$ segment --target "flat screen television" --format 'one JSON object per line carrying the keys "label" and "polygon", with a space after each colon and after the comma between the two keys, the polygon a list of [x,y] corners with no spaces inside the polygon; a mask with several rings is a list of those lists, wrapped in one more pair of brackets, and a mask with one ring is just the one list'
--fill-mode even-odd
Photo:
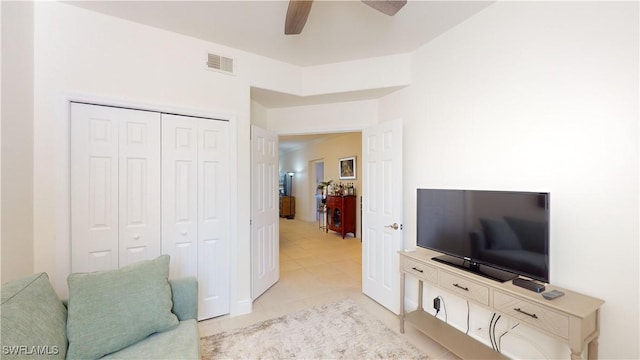
{"label": "flat screen television", "polygon": [[417,246],[445,254],[434,259],[502,282],[513,279],[519,275],[547,283],[549,282],[549,193],[533,192],[435,189],[417,189]]}

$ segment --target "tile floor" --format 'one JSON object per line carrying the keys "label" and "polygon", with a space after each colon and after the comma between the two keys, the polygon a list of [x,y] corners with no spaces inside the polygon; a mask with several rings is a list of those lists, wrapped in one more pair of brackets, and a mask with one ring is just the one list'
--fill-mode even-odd
{"label": "tile floor", "polygon": [[[253,303],[253,313],[234,317],[224,316],[199,322],[200,335],[204,336],[245,326],[307,308],[350,297],[379,320],[395,331],[399,333],[399,325],[397,316],[366,296],[361,291],[361,239],[349,236],[344,239],[335,232],[326,233],[318,228],[318,224],[314,222],[280,219],[280,280]],[[404,337],[427,354],[433,359],[457,359],[454,355],[416,330],[411,325],[406,324]]]}

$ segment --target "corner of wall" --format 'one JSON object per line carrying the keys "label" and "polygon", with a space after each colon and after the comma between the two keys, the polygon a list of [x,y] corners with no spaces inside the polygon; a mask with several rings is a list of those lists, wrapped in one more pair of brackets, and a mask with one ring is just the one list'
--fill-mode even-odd
{"label": "corner of wall", "polygon": [[1,265],[2,283],[34,273],[34,232],[33,183],[34,113],[34,3],[26,2],[1,2],[2,30],[2,131],[1,188],[3,206],[1,237],[2,256]]}

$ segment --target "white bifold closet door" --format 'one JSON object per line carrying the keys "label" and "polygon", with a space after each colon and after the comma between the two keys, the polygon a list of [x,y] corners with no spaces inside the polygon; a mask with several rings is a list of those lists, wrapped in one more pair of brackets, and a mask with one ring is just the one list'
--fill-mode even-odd
{"label": "white bifold closet door", "polygon": [[198,319],[204,319],[228,313],[230,293],[229,272],[230,265],[229,254],[229,165],[228,122],[176,115],[162,114],[162,252],[171,255],[171,277],[197,276],[199,285],[199,304]]}
{"label": "white bifold closet door", "polygon": [[71,104],[71,208],[72,272],[87,272],[114,269],[142,260],[155,258],[161,254],[160,241],[160,113],[76,103]]}
{"label": "white bifold closet door", "polygon": [[162,254],[170,254],[170,278],[193,276],[198,278],[199,320],[229,313],[230,298],[229,208],[230,204],[229,179],[229,124],[225,121],[87,104],[73,103],[71,109],[71,230],[72,273],[116,269],[141,260],[152,259]]}

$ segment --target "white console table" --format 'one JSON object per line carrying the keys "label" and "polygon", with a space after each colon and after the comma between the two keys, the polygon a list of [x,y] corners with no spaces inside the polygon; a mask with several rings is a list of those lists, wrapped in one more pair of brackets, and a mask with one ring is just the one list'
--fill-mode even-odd
{"label": "white console table", "polygon": [[[404,321],[409,322],[426,335],[430,337],[461,358],[488,359],[505,358],[487,346],[430,315],[423,310],[423,283],[426,282],[501,314],[531,326],[546,334],[566,342],[571,350],[571,360],[581,359],[585,344],[588,344],[588,359],[597,359],[599,328],[599,314],[602,300],[550,285],[546,286],[546,291],[557,289],[563,291],[566,295],[552,300],[546,300],[538,293],[515,286],[510,281],[502,283],[432,260],[433,257],[442,254],[419,248],[412,252],[400,251],[401,294],[400,331],[404,334]],[[407,274],[419,279],[418,309],[409,313],[405,313],[405,283]]]}

